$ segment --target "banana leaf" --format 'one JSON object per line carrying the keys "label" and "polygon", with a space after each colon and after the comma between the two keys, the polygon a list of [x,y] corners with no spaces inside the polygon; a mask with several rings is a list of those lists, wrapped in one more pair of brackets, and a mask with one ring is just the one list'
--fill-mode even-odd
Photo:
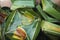
{"label": "banana leaf", "polygon": [[46,12],[50,15],[58,20],[60,20],[60,12],[56,10],[53,6],[55,6],[48,0],[42,0],[43,10],[44,11]]}
{"label": "banana leaf", "polygon": [[[24,10],[24,11],[23,10],[20,10],[18,11],[18,10],[14,11],[12,13],[9,14],[8,18],[6,20],[4,25],[4,28],[2,33],[2,37],[4,33],[4,36],[5,36],[5,40],[11,39],[10,40],[18,40],[18,38],[20,38],[19,36],[18,38],[13,37],[14,36],[14,33],[18,27],[19,27],[23,28],[26,31],[27,37],[26,37],[26,40],[36,40],[36,38],[40,30],[40,22],[41,22],[41,19],[35,15],[32,15],[32,14],[35,14],[35,12],[32,11],[32,12],[30,10]],[[6,36],[8,39],[6,39]],[[32,12],[34,12],[32,13]],[[20,12],[19,12],[20,11]]]}
{"label": "banana leaf", "polygon": [[60,25],[54,24],[50,22],[46,21],[42,21],[41,28],[42,26],[42,31],[44,31],[46,33],[57,36],[60,36]]}
{"label": "banana leaf", "polygon": [[44,19],[45,20],[51,22],[58,22],[58,20],[56,20],[56,19],[49,16],[43,11],[40,5],[37,5],[36,7],[39,13]]}
{"label": "banana leaf", "polygon": [[12,0],[12,4],[11,9],[14,10],[20,8],[24,8],[28,7],[29,8],[33,8],[35,4],[34,5],[34,0]]}

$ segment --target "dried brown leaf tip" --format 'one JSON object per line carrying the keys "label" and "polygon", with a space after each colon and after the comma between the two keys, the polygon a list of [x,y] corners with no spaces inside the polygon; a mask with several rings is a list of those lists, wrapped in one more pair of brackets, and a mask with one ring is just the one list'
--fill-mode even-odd
{"label": "dried brown leaf tip", "polygon": [[0,24],[2,24],[6,18],[8,16],[6,14],[0,13]]}
{"label": "dried brown leaf tip", "polygon": [[10,8],[12,3],[11,0],[0,0],[0,6],[3,7],[9,7]]}
{"label": "dried brown leaf tip", "polygon": [[14,33],[13,38],[15,38],[19,40],[25,40],[26,38],[26,33],[24,29],[20,27],[18,27],[16,31]]}

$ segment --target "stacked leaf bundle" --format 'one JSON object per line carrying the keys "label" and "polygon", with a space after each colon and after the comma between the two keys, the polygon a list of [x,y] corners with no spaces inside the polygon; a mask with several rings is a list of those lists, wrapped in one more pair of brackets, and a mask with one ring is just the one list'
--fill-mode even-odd
{"label": "stacked leaf bundle", "polygon": [[59,0],[56,1],[52,0],[0,0],[0,40],[36,40],[36,36],[37,37],[39,32],[40,32],[41,29],[43,33],[44,32],[46,36],[50,38],[50,40],[60,40],[58,39],[60,36],[60,23],[59,25],[55,23],[59,23],[60,21],[60,9],[59,5],[57,1],[59,1]]}

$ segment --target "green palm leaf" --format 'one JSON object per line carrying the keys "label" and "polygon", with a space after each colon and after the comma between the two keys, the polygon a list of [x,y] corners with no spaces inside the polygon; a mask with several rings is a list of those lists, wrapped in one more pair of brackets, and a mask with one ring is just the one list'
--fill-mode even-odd
{"label": "green palm leaf", "polygon": [[49,3],[51,2],[47,0],[42,0],[43,10],[48,13],[48,14],[52,16],[58,20],[60,20],[60,12],[58,12],[54,7],[53,9],[53,4]]}
{"label": "green palm leaf", "polygon": [[11,9],[14,10],[18,8],[24,8],[28,7],[29,9],[29,7],[32,8],[34,7],[34,0],[14,0],[13,2],[12,0],[12,5]]}
{"label": "green palm leaf", "polygon": [[50,34],[59,36],[60,32],[60,25],[57,25],[46,21],[42,21],[42,25],[41,26],[43,31]]}
{"label": "green palm leaf", "polygon": [[42,9],[40,5],[37,5],[36,7],[39,13],[46,21],[53,22],[57,22],[57,20],[53,18],[48,16]]}

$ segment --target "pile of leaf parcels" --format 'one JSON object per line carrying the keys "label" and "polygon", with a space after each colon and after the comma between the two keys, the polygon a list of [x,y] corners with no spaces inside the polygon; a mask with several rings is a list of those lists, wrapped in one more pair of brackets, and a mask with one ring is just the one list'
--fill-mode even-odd
{"label": "pile of leaf parcels", "polygon": [[60,0],[0,0],[0,40],[60,40],[59,37],[60,39]]}

